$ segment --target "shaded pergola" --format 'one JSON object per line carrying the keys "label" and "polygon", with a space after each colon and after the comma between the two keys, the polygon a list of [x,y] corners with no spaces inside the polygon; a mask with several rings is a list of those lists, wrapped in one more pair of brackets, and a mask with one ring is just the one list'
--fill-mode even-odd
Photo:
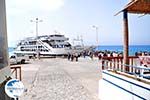
{"label": "shaded pergola", "polygon": [[[125,6],[123,10],[122,9],[119,13],[116,14],[119,14],[121,12],[123,12],[123,17],[124,31],[124,35],[123,33],[124,37],[124,39],[123,50],[124,48],[123,52],[125,53],[123,55],[124,59],[123,57],[124,64],[127,64],[128,66],[129,62],[129,48],[128,50],[129,46],[129,38],[128,23],[128,13],[139,14],[145,14],[143,15],[148,14],[150,14],[150,0],[133,0],[131,1]],[[129,71],[129,67],[125,66],[125,71],[129,72],[127,71]]]}

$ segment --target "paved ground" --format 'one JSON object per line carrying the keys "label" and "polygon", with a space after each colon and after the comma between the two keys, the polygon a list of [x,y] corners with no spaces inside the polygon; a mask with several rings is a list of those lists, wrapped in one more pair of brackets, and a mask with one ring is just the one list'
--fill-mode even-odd
{"label": "paved ground", "polygon": [[98,60],[94,59],[93,62],[91,59],[87,58],[80,58],[78,62],[73,62],[66,60],[68,59],[57,58],[54,58],[50,59],[42,59],[39,61],[36,60],[31,62],[30,64],[26,64],[22,65],[23,78],[23,82],[26,88],[27,88],[27,92],[26,92],[21,96],[20,100],[98,100],[98,82],[100,78],[100,71],[98,65]]}

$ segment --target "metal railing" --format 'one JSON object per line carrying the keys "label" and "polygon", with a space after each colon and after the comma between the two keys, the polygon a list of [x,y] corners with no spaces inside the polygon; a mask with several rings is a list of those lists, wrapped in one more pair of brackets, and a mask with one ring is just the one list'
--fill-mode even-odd
{"label": "metal railing", "polygon": [[[134,56],[130,56],[129,59],[129,65],[124,64],[123,61],[123,57],[102,57],[100,61],[101,61],[102,70],[108,70],[117,71],[124,72],[130,74],[139,75],[141,77],[145,76],[144,75],[144,73],[150,73],[150,68],[148,67],[142,66],[142,65],[138,57]],[[130,68],[129,69],[129,71],[126,71],[125,68],[126,67]]]}
{"label": "metal railing", "polygon": [[22,79],[21,66],[12,66],[10,67],[11,69],[11,73],[15,75],[15,78],[20,80],[21,82]]}

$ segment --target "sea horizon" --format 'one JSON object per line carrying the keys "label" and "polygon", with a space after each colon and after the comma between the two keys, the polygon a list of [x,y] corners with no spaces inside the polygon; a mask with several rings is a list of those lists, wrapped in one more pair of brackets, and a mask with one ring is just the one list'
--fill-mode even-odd
{"label": "sea horizon", "polygon": [[[129,45],[129,55],[135,55],[136,52],[150,52],[150,45]],[[123,52],[123,45],[103,45],[99,46],[95,49],[99,51],[102,50],[103,51],[104,50],[115,51],[119,52]]]}
{"label": "sea horizon", "polygon": [[[135,55],[135,52],[150,52],[150,45],[129,45],[129,55]],[[94,49],[97,51],[103,51],[107,50],[110,51],[123,52],[123,45],[100,45]],[[10,52],[14,51],[14,48],[16,47],[8,47],[8,51]]]}

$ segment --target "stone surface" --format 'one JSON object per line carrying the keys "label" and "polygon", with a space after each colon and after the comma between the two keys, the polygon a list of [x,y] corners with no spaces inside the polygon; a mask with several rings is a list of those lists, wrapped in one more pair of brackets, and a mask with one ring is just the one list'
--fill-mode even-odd
{"label": "stone surface", "polygon": [[20,65],[22,66],[23,78],[23,82],[27,90],[20,98],[20,100],[98,100],[98,83],[100,76],[99,68],[97,59],[96,59],[92,61],[91,59],[87,58],[79,58],[79,62],[72,62],[62,58],[53,58],[51,59],[44,59],[32,61],[31,60],[29,64]]}

